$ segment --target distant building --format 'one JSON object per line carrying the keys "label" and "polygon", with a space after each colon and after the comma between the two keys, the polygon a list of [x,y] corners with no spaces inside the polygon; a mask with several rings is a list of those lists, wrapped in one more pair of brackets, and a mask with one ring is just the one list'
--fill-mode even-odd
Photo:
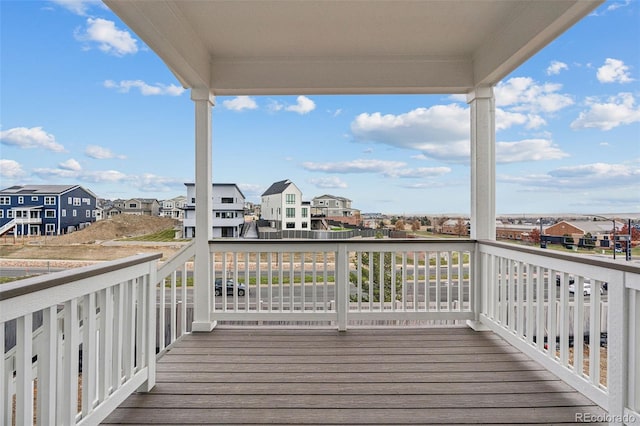
{"label": "distant building", "polygon": [[283,180],[274,183],[261,195],[261,218],[270,222],[272,228],[279,230],[310,230],[310,202],[302,202],[302,192],[294,183],[289,180]]}
{"label": "distant building", "polygon": [[[226,237],[237,238],[241,236],[242,228],[244,224],[244,214],[245,198],[243,194],[236,184],[224,183],[212,183],[212,203],[213,228],[212,230],[214,238]],[[184,207],[183,232],[184,238],[194,238],[196,230],[195,211],[196,200],[195,195],[195,183],[185,183],[187,190],[186,203]]]}
{"label": "distant building", "polygon": [[160,216],[167,217],[179,220],[183,220],[184,216],[184,210],[187,204],[186,201],[188,197],[181,195],[168,200],[164,200],[160,202]]}
{"label": "distant building", "polygon": [[[467,219],[448,219],[442,224],[441,229],[441,234],[446,234],[460,236],[469,236],[469,231],[470,221]],[[461,223],[458,222],[461,221]]]}
{"label": "distant building", "polygon": [[0,190],[0,235],[11,231],[14,235],[26,236],[35,235],[56,235],[65,234],[83,228],[96,220],[97,198],[94,193],[78,185],[19,185]]}
{"label": "distant building", "polygon": [[[610,241],[613,229],[613,221],[601,221],[583,220],[581,221],[561,221],[544,229],[544,234],[551,236],[561,237],[565,236],[572,237],[577,244],[584,236],[590,235],[595,246],[607,248],[611,246]],[[625,225],[620,222],[616,222],[616,229],[618,233]]]}
{"label": "distant building", "polygon": [[132,199],[125,200],[122,207],[118,206],[123,214],[130,214],[152,216],[159,216],[160,210],[160,204],[157,199],[141,198],[130,198]]}
{"label": "distant building", "polygon": [[539,225],[531,224],[515,224],[505,223],[498,221],[496,223],[496,239],[505,239],[512,240],[527,241],[531,234],[535,229],[539,229]]}
{"label": "distant building", "polygon": [[328,220],[332,220],[344,223],[348,223],[354,225],[358,225],[362,222],[360,210],[351,208],[352,201],[346,198],[327,194],[321,196],[313,198],[311,204],[311,212],[312,216],[321,216]]}

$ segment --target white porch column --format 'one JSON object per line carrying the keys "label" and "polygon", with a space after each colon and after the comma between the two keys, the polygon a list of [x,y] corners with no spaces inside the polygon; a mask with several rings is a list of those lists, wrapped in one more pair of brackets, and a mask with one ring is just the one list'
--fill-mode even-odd
{"label": "white porch column", "polygon": [[194,320],[191,327],[194,332],[210,332],[217,324],[211,320],[212,302],[212,272],[211,257],[209,251],[209,242],[212,238],[212,139],[211,110],[215,102],[215,98],[208,89],[195,89],[191,89],[191,98],[195,104],[195,213],[196,217],[195,236],[194,297]]}
{"label": "white porch column", "polygon": [[473,91],[467,94],[467,102],[470,106],[471,114],[471,229],[471,239],[496,240],[495,211],[495,104],[492,87],[478,87]]}

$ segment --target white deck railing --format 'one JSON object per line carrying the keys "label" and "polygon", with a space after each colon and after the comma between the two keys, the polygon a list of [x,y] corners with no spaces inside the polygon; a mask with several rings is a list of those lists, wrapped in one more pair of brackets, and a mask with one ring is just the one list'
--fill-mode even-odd
{"label": "white deck railing", "polygon": [[[211,318],[220,322],[330,324],[340,329],[362,324],[442,324],[472,320],[474,325],[485,325],[609,411],[617,423],[640,424],[640,267],[498,243],[463,240],[381,240],[315,241],[212,241],[210,247],[213,277],[231,281],[231,290],[213,296]],[[146,390],[155,383],[155,359],[190,329],[193,243],[159,268],[156,256],[142,255],[104,264],[32,278],[0,287],[0,341],[5,341],[5,329],[15,329],[15,344],[7,345],[0,375],[0,424],[29,424],[34,417],[39,424],[91,424],[99,422],[133,391]],[[583,296],[587,282],[592,294]],[[606,282],[607,290],[600,294],[599,287]]]}
{"label": "white deck railing", "polygon": [[484,290],[481,297],[481,322],[608,411],[612,423],[640,424],[640,307],[640,268],[629,264],[562,254],[550,251],[493,242],[479,242],[478,277]]}
{"label": "white deck railing", "polygon": [[342,331],[350,324],[382,322],[395,324],[458,321],[474,319],[473,304],[475,290],[471,284],[475,243],[470,241],[410,241],[368,240],[362,241],[217,241],[210,244],[214,276],[220,282],[230,284],[227,292],[222,285],[214,296],[212,318],[219,321],[264,321],[333,323]]}

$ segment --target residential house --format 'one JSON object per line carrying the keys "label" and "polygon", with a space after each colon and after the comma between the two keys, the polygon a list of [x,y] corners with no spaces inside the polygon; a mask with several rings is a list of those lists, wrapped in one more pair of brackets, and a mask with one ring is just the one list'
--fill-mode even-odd
{"label": "residential house", "polygon": [[287,179],[273,183],[262,195],[261,209],[262,219],[270,222],[272,228],[279,230],[310,230],[310,202],[302,202],[302,192],[294,183]]}
{"label": "residential house", "polygon": [[187,196],[181,195],[171,199],[162,201],[160,209],[160,216],[167,217],[179,220],[183,220],[184,216],[184,209],[187,203],[186,204]]}
{"label": "residential house", "polygon": [[97,197],[94,193],[78,185],[18,185],[3,189],[0,193],[0,235],[10,231],[15,235],[21,236],[38,235],[56,235],[65,234],[80,229],[96,220]]}
{"label": "residential house", "polygon": [[160,204],[157,199],[141,198],[132,198],[125,201],[122,211],[123,214],[130,214],[152,216],[159,216],[160,210]]}
{"label": "residential house", "polygon": [[[240,237],[244,223],[244,214],[245,198],[243,194],[236,184],[226,183],[212,183],[212,215],[213,219],[212,234],[213,238],[227,237],[236,238]],[[186,202],[184,207],[183,232],[184,238],[194,238],[196,230],[195,211],[196,206],[195,183],[185,183],[187,190]]]}
{"label": "residential house", "polygon": [[360,210],[351,208],[352,201],[346,198],[327,194],[321,196],[313,198],[311,204],[311,212],[312,216],[321,216],[328,220],[332,220],[353,225],[360,225],[362,222]]}

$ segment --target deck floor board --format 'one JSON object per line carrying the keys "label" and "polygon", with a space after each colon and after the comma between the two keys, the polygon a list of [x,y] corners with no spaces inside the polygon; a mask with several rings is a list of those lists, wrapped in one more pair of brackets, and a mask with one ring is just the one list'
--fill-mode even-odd
{"label": "deck floor board", "polygon": [[463,328],[409,329],[355,329],[342,333],[333,330],[313,329],[255,329],[217,328],[212,333],[187,335],[162,357],[157,366],[157,384],[151,393],[131,395],[103,424],[351,424],[577,424],[580,415],[605,416],[602,409],[492,333],[479,333]]}

